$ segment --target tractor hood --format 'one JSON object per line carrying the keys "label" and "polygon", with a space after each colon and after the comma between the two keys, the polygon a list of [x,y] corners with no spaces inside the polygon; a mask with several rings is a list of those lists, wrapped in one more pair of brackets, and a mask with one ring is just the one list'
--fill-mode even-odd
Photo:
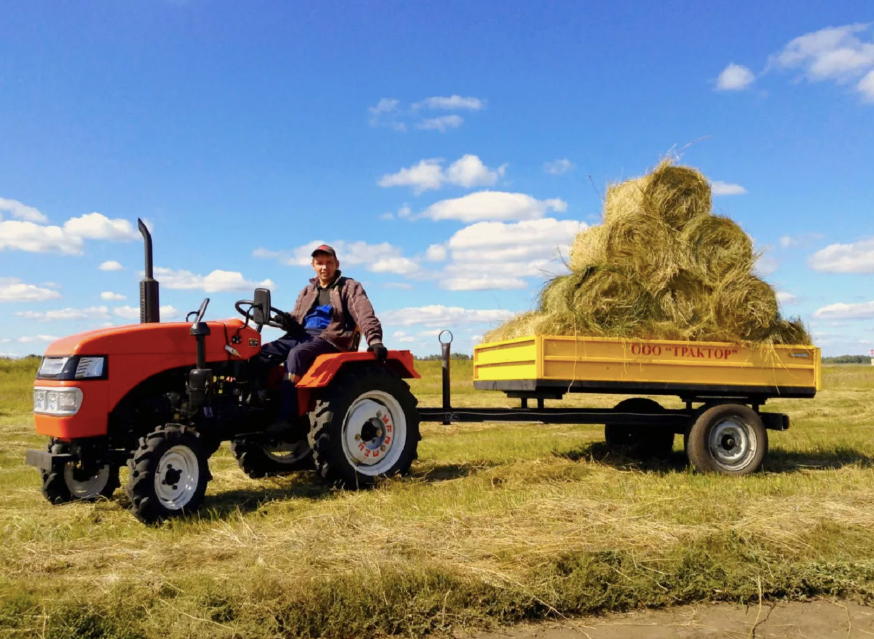
{"label": "tractor hood", "polygon": [[[93,355],[177,355],[188,352],[193,358],[195,351],[195,338],[190,335],[191,324],[186,322],[167,322],[161,323],[135,324],[94,330],[69,336],[56,341],[49,345],[45,352],[45,356]],[[224,352],[225,346],[230,343],[229,338],[244,325],[239,318],[207,322],[210,328],[210,335],[206,338],[208,352],[227,359],[228,353]],[[260,347],[260,337],[252,328],[241,332],[247,339],[247,345],[253,339],[257,339]]]}

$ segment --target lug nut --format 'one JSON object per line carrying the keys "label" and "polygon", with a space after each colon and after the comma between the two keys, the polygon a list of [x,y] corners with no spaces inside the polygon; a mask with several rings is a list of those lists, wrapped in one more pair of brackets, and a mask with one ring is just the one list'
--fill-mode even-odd
{"label": "lug nut", "polygon": [[360,441],[361,439],[361,438],[360,434],[356,434],[355,437],[355,441]]}
{"label": "lug nut", "polygon": [[380,449],[383,453],[386,449],[386,446],[384,445],[383,444],[380,448]]}

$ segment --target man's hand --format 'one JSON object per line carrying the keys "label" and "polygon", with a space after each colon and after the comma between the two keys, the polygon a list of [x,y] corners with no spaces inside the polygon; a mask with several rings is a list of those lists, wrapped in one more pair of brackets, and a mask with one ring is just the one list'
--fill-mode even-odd
{"label": "man's hand", "polygon": [[301,336],[305,331],[299,322],[289,313],[282,313],[280,317],[283,330],[294,337]]}
{"label": "man's hand", "polygon": [[375,341],[369,345],[368,351],[369,350],[373,352],[378,362],[385,362],[387,358],[388,354],[388,350],[381,341]]}

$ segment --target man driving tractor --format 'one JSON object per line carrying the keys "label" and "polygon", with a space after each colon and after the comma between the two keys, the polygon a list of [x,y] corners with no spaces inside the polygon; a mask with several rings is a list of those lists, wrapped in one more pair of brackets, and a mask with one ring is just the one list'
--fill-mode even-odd
{"label": "man driving tractor", "polygon": [[382,327],[362,286],[358,281],[342,276],[335,249],[323,243],[312,252],[312,266],[316,274],[299,294],[293,311],[287,318],[286,335],[264,345],[261,354],[269,360],[286,359],[286,376],[283,380],[278,420],[267,429],[270,434],[283,434],[292,429],[298,412],[296,384],[320,355],[349,351],[358,345],[354,343],[356,330],[360,330],[378,361],[385,361],[388,352],[382,341]]}

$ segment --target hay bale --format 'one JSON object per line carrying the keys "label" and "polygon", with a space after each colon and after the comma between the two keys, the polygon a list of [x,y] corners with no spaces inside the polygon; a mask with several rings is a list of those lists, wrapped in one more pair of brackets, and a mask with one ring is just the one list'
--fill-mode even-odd
{"label": "hay bale", "polygon": [[770,340],[773,344],[794,345],[812,345],[812,340],[803,322],[800,318],[792,318],[788,320],[784,319],[780,319],[772,329],[770,335]]}
{"label": "hay bale", "polygon": [[628,336],[635,336],[643,324],[650,321],[654,300],[637,278],[616,268],[601,267],[568,276],[576,284],[568,290],[566,298],[569,302],[569,309],[574,317],[574,324],[583,335]]}
{"label": "hay bale", "polygon": [[735,221],[725,217],[708,215],[692,220],[681,233],[680,241],[685,244],[684,251],[690,261],[689,268],[693,269],[709,285],[716,286],[731,272],[752,270],[755,260],[752,241]]}
{"label": "hay bale", "polygon": [[701,324],[709,320],[711,313],[711,297],[714,290],[694,273],[686,270],[680,270],[656,296],[658,304],[668,323],[674,327],[677,332],[687,337],[691,332],[695,332]]}
{"label": "hay bale", "polygon": [[747,341],[762,341],[767,339],[772,329],[779,320],[779,305],[773,288],[764,281],[748,272],[735,272],[727,276],[723,283],[714,293],[713,315],[717,326],[731,335],[736,336],[736,340]]}
{"label": "hay bale", "polygon": [[678,232],[693,220],[711,214],[711,191],[709,182],[701,173],[692,168],[684,166],[676,166],[669,160],[663,160],[648,177],[643,192],[643,206],[644,210],[660,219]]}
{"label": "hay bale", "polygon": [[652,293],[662,289],[677,273],[682,265],[675,232],[667,225],[654,216],[644,213],[634,213],[615,219],[607,225],[603,232],[604,240],[604,249],[607,261],[641,280]]}
{"label": "hay bale", "polygon": [[644,211],[644,193],[649,180],[648,176],[643,177],[630,179],[623,182],[608,186],[604,206],[604,222],[609,223]]}
{"label": "hay bale", "polygon": [[559,312],[571,309],[571,301],[570,297],[573,289],[578,285],[581,274],[574,272],[573,273],[555,278],[546,283],[539,293],[539,310],[544,313],[552,313]]}
{"label": "hay bale", "polygon": [[597,265],[606,261],[606,256],[604,243],[605,225],[591,226],[577,234],[570,250],[569,263],[571,269],[575,271],[582,271],[588,267]]}

